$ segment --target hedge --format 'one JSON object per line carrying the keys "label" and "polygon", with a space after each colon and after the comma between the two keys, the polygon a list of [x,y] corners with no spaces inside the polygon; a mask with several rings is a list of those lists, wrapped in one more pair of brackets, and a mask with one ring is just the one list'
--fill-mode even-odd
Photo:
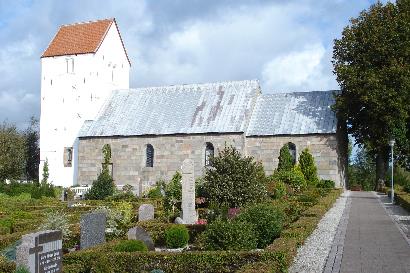
{"label": "hedge", "polygon": [[395,198],[397,203],[409,212],[410,212],[410,194],[409,194],[405,192],[398,192],[396,193],[395,194]]}
{"label": "hedge", "polygon": [[16,267],[15,263],[13,262],[8,261],[7,259],[1,256],[0,257],[0,272],[3,273],[10,273],[14,272],[14,271]]}
{"label": "hedge", "polygon": [[268,260],[278,268],[282,267],[284,259],[282,253],[247,251],[243,252],[231,251],[206,251],[174,253],[165,252],[131,253],[107,253],[103,255],[95,251],[82,251],[63,256],[63,261],[64,265],[63,269],[63,273],[98,272],[102,273],[106,272],[125,273],[148,272],[154,269],[160,269],[166,272],[180,273],[191,272],[223,273],[234,272],[244,265],[250,263],[268,261]]}

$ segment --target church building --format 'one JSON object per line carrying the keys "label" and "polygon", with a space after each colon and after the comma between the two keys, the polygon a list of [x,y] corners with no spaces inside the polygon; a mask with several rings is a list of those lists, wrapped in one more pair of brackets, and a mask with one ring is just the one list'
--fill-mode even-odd
{"label": "church building", "polygon": [[232,81],[198,84],[189,84],[129,89],[130,64],[115,18],[97,21],[61,26],[42,56],[41,107],[40,131],[41,169],[46,159],[49,165],[50,179],[54,184],[66,186],[81,185],[91,185],[101,171],[103,162],[102,147],[107,144],[111,146],[112,155],[109,168],[117,186],[132,185],[139,195],[161,179],[169,180],[181,166],[184,159],[189,158],[194,161],[195,176],[200,177],[209,166],[209,158],[227,145],[233,145],[244,155],[252,156],[263,164],[268,176],[277,168],[280,147],[287,144],[296,161],[302,149],[309,148],[315,159],[320,178],[334,180],[337,187],[344,187],[347,162],[347,138],[343,124],[339,123],[331,108],[336,91],[323,91],[288,93],[263,93],[257,80]]}

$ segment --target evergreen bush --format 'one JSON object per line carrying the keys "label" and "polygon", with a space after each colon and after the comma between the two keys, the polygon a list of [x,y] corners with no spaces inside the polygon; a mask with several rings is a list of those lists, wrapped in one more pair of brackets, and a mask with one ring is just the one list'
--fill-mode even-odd
{"label": "evergreen bush", "polygon": [[167,229],[165,233],[166,245],[167,247],[172,248],[178,248],[185,247],[188,243],[189,239],[189,235],[188,230],[184,225],[174,225]]}
{"label": "evergreen bush", "polygon": [[294,160],[292,156],[289,151],[289,144],[285,144],[280,150],[280,154],[278,158],[279,161],[277,169],[279,171],[290,171],[293,169],[294,165]]}
{"label": "evergreen bush", "polygon": [[135,252],[137,251],[144,252],[148,251],[148,249],[144,242],[143,242],[139,240],[124,240],[126,241],[122,241],[115,245],[113,249],[116,252]]}
{"label": "evergreen bush", "polygon": [[235,220],[249,223],[253,225],[257,239],[257,248],[264,248],[271,243],[280,236],[283,226],[284,213],[273,205],[271,204],[258,204],[248,208],[235,219]]}
{"label": "evergreen bush", "polygon": [[275,171],[273,175],[272,176],[273,181],[277,182],[275,183],[281,182],[291,187],[293,191],[298,192],[306,188],[307,184],[307,183],[303,174],[300,170],[298,166],[296,166],[290,171]]}
{"label": "evergreen bush", "polygon": [[235,251],[256,249],[257,245],[257,237],[255,236],[255,232],[254,227],[251,223],[233,220],[233,221],[216,220],[207,226],[206,230],[203,234],[204,246],[206,250],[233,250]]}
{"label": "evergreen bush", "polygon": [[317,168],[315,164],[314,159],[312,155],[309,151],[307,147],[306,149],[304,149],[300,155],[299,160],[299,164],[302,172],[305,178],[309,185],[316,186],[319,181],[319,180],[317,172]]}
{"label": "evergreen bush", "polygon": [[335,182],[331,180],[326,180],[322,179],[318,182],[317,187],[320,188],[327,188],[332,189],[330,188],[335,188]]}
{"label": "evergreen bush", "polygon": [[225,146],[224,150],[219,151],[218,155],[210,159],[212,168],[207,168],[204,180],[204,188],[210,201],[219,204],[223,204],[231,208],[238,207],[242,207],[248,204],[256,203],[265,199],[267,195],[266,186],[267,181],[263,167],[260,162],[255,162],[254,157],[244,157],[232,146]]}
{"label": "evergreen bush", "polygon": [[97,200],[102,200],[114,194],[115,186],[112,178],[110,174],[109,173],[108,169],[103,169],[103,170],[99,175],[97,179],[93,183],[91,188],[87,194],[85,195],[86,199]]}

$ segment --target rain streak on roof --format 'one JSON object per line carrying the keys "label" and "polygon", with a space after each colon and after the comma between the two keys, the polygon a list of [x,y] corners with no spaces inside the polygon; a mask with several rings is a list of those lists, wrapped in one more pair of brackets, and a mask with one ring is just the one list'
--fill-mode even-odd
{"label": "rain streak on roof", "polygon": [[181,85],[158,87],[153,87],[113,91],[95,121],[89,121],[85,122],[80,132],[80,137],[105,136],[124,136],[178,134],[205,133],[222,133],[245,132],[250,118],[253,106],[260,91],[259,83],[255,80],[239,81],[199,84]]}
{"label": "rain streak on roof", "polygon": [[336,133],[337,120],[335,114],[330,108],[334,103],[334,98],[333,94],[338,91],[314,91],[312,92],[282,93],[271,94],[259,96],[246,134],[248,136],[281,135],[297,135],[306,134],[329,133]]}

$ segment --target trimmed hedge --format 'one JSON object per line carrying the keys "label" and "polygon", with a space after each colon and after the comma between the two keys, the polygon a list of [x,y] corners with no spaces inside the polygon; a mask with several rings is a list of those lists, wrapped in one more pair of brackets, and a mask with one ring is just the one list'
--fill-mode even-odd
{"label": "trimmed hedge", "polygon": [[0,257],[0,272],[3,273],[13,273],[16,267],[15,263],[13,262],[8,261],[7,259],[1,256]]}
{"label": "trimmed hedge", "polygon": [[405,192],[398,192],[396,193],[395,194],[395,199],[397,203],[409,212],[410,212],[410,194],[409,194]]}
{"label": "trimmed hedge", "polygon": [[139,240],[124,240],[126,241],[121,241],[114,246],[113,250],[116,252],[133,252],[140,251],[144,252],[148,251],[148,249],[144,242],[143,242]]}
{"label": "trimmed hedge", "polygon": [[268,261],[276,267],[283,265],[284,257],[282,253],[244,251],[246,252],[222,251],[218,251],[170,253],[159,252],[135,253],[110,253],[102,254],[95,251],[81,251],[65,255],[63,259],[63,272],[68,273],[91,272],[97,272],[101,273],[106,272],[127,273],[148,272],[154,269],[160,269],[165,272],[182,273],[190,272],[201,273],[227,273],[234,272],[243,266],[249,263]]}

